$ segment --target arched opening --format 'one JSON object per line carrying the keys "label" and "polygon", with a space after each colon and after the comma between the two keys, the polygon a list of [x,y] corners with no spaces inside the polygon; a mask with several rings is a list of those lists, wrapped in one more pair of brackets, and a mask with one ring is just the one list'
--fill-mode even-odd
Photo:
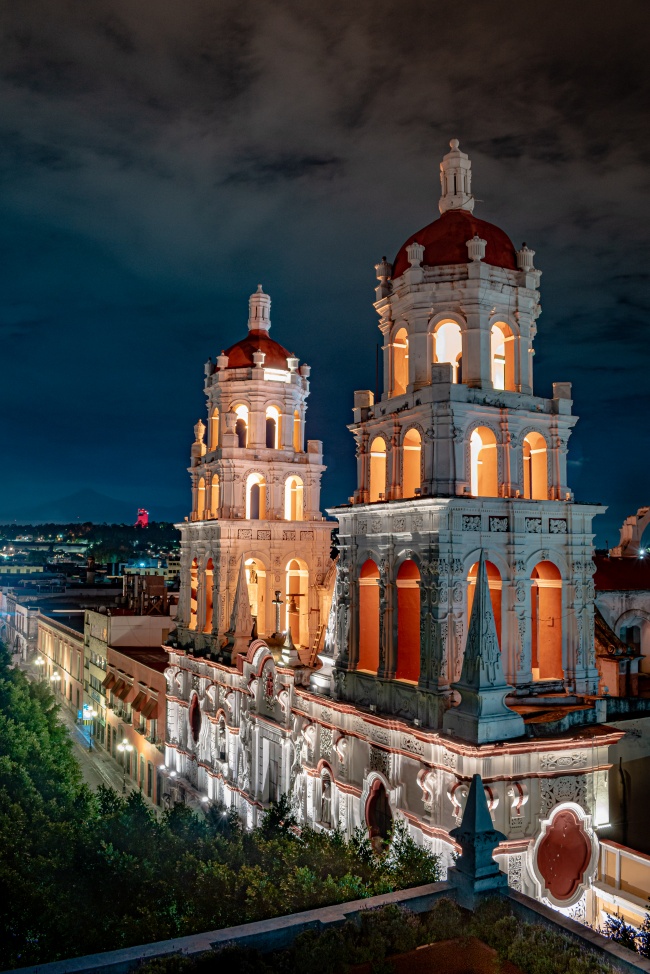
{"label": "arched opening", "polygon": [[383,437],[377,436],[372,441],[370,445],[370,473],[369,496],[370,502],[384,500],[386,493],[386,481],[387,465],[386,444]]}
{"label": "arched opening", "polygon": [[218,447],[219,439],[219,409],[215,406],[211,414],[210,420],[209,443],[210,444],[209,449],[214,450]]}
{"label": "arched opening", "polygon": [[421,435],[417,429],[411,428],[406,433],[403,440],[403,498],[414,497],[417,490],[421,488],[421,450],[422,446]]}
{"label": "arched opening", "polygon": [[194,694],[191,701],[188,716],[192,737],[195,743],[198,743],[200,735],[201,725],[201,711],[199,703],[198,696]]}
{"label": "arched opening", "polygon": [[416,564],[411,560],[406,560],[401,565],[396,578],[397,593],[398,621],[397,660],[396,679],[418,682],[420,674],[420,589],[419,584],[420,574]]}
{"label": "arched opening", "polygon": [[222,717],[218,721],[217,738],[217,748],[220,762],[225,762],[227,759],[227,748],[226,725],[224,718]]}
{"label": "arched opening", "polygon": [[295,647],[307,647],[309,643],[309,607],[308,590],[309,574],[306,564],[298,559],[292,559],[286,566],[285,603],[286,621],[285,626],[290,630]]}
{"label": "arched opening", "polygon": [[200,476],[197,487],[196,512],[196,517],[199,521],[204,518],[205,510],[205,478]]}
{"label": "arched opening", "polygon": [[560,571],[550,561],[542,561],[535,566],[531,575],[532,580],[531,593],[532,671],[534,680],[563,679],[562,648],[562,583]]}
{"label": "arched opening", "polygon": [[409,364],[409,349],[408,334],[405,328],[400,328],[393,341],[393,395],[397,396],[405,393],[408,385],[409,378],[408,374]]}
{"label": "arched opening", "polygon": [[260,637],[266,633],[266,570],[260,559],[250,558],[245,561],[245,569],[251,613],[256,621],[257,632]]}
{"label": "arched opening", "polygon": [[190,574],[190,610],[189,629],[197,629],[198,597],[198,560],[194,558],[191,565]]}
{"label": "arched opening", "polygon": [[302,426],[299,412],[294,410],[293,429],[293,448],[295,452],[302,452]]}
{"label": "arched opening", "polygon": [[494,323],[491,329],[491,378],[494,389],[515,391],[514,360],[514,336],[509,326],[502,322]]}
{"label": "arched opening", "polygon": [[543,500],[548,499],[548,480],[547,447],[545,438],[539,432],[530,432],[523,441],[523,498]]}
{"label": "arched opening", "polygon": [[[499,645],[502,646],[502,580],[498,568],[491,561],[486,561],[486,568],[491,601]],[[470,619],[473,604],[478,566],[478,561],[470,569],[468,574],[467,601],[467,618]]]}
{"label": "arched opening", "polygon": [[[392,830],[393,818],[388,797],[384,785],[378,778],[374,780],[366,804],[365,814],[371,842],[375,851],[381,851],[381,846],[388,841]],[[374,840],[378,840],[376,844]]]}
{"label": "arched opening", "polygon": [[299,521],[303,520],[303,505],[304,489],[302,479],[296,476],[289,477],[285,484],[285,519],[291,521]]}
{"label": "arched opening", "polygon": [[470,484],[471,493],[475,496],[493,497],[498,495],[498,473],[496,436],[492,430],[486,427],[478,427],[472,432],[470,440]]}
{"label": "arched opening", "polygon": [[235,409],[235,413],[237,417],[235,427],[235,431],[238,441],[237,446],[244,449],[247,445],[247,442],[249,415],[248,407],[245,405],[238,405]]}
{"label": "arched opening", "polygon": [[380,596],[378,583],[379,577],[379,570],[374,560],[368,559],[361,568],[358,584],[359,592],[359,655],[357,668],[376,673],[379,665],[379,630]]}
{"label": "arched opening", "polygon": [[218,474],[213,474],[211,483],[210,500],[210,508],[212,517],[217,518],[219,514],[220,504],[220,483]]}
{"label": "arched opening", "polygon": [[454,321],[446,321],[437,325],[434,334],[434,363],[448,363],[452,365],[452,382],[457,383],[462,383],[462,334],[460,326]]}
{"label": "arched opening", "polygon": [[321,777],[321,797],[320,820],[321,824],[331,828],[332,824],[332,781],[329,773],[325,771]]}
{"label": "arched opening", "polygon": [[279,449],[281,441],[280,434],[280,414],[277,408],[273,406],[269,406],[266,410],[266,447],[270,449]]}
{"label": "arched opening", "polygon": [[205,609],[205,615],[204,632],[211,632],[213,621],[213,594],[214,572],[214,567],[212,559],[208,559],[204,575]]}
{"label": "arched opening", "polygon": [[264,477],[259,472],[248,475],[246,489],[246,518],[254,520],[264,519],[266,516],[266,486]]}

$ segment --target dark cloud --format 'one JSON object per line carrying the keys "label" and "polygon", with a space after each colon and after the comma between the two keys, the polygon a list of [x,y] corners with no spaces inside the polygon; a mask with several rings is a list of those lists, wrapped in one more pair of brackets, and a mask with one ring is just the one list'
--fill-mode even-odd
{"label": "dark cloud", "polygon": [[[375,346],[380,338],[373,309],[373,264],[436,214],[439,160],[453,135],[472,156],[479,214],[535,248],[544,275],[535,364],[537,390],[548,394],[552,380],[574,379],[575,409],[582,418],[572,440],[576,491],[612,503],[607,530],[647,499],[650,462],[638,448],[650,363],[646,264],[650,141],[644,121],[649,98],[646,47],[650,9],[635,1],[571,0],[537,10],[505,0],[469,0],[456,11],[429,0],[315,5],[296,0],[221,0],[156,0],[7,0],[0,24],[0,176],[3,188],[0,235],[4,314],[0,315],[5,379],[0,390],[2,414],[22,417],[0,431],[0,445],[11,462],[0,497],[6,511],[26,493],[62,495],[69,486],[91,486],[153,507],[164,484],[164,503],[187,504],[186,455],[192,425],[202,408],[202,362],[243,333],[248,295],[260,279],[273,296],[273,333],[313,366],[309,435],[324,439],[329,470],[323,495],[327,504],[345,499],[353,489],[354,465],[348,423],[353,388],[374,386]],[[42,448],[49,476],[24,483],[33,447],[24,425],[40,431],[46,402],[49,432]]]}

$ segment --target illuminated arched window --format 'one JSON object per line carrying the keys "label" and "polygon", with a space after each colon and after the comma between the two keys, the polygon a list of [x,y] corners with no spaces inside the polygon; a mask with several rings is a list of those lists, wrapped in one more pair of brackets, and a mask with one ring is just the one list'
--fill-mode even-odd
{"label": "illuminated arched window", "polygon": [[471,493],[475,496],[493,497],[498,496],[498,470],[496,437],[493,431],[486,427],[479,427],[472,432],[470,440],[470,467]]}
{"label": "illuminated arched window", "polygon": [[247,445],[249,414],[248,407],[245,405],[240,405],[235,408],[235,413],[237,417],[235,426],[235,430],[238,440],[238,446],[242,448],[246,447]]}
{"label": "illuminated arched window", "polygon": [[531,663],[534,680],[558,680],[563,678],[562,644],[562,583],[560,571],[550,561],[542,561],[535,566],[531,575],[532,580],[531,593],[532,657]]}
{"label": "illuminated arched window", "polygon": [[403,498],[414,497],[416,490],[421,487],[421,449],[422,445],[420,433],[417,429],[411,428],[406,432],[403,442]]}
{"label": "illuminated arched window", "polygon": [[530,432],[523,441],[523,498],[547,500],[548,496],[548,480],[547,447],[546,440],[540,433]]}
{"label": "illuminated arched window", "polygon": [[205,604],[205,613],[204,632],[211,632],[213,621],[213,594],[214,572],[214,567],[212,559],[209,559],[205,569],[204,580]]}
{"label": "illuminated arched window", "polygon": [[285,482],[285,519],[292,521],[299,521],[303,520],[303,495],[304,491],[302,479],[296,476],[292,476]]}
{"label": "illuminated arched window", "polygon": [[198,560],[194,558],[191,565],[190,574],[190,610],[189,629],[197,629],[198,599]]}
{"label": "illuminated arched window", "polygon": [[434,362],[439,363],[445,362],[452,365],[452,382],[457,383],[462,383],[462,335],[460,326],[454,321],[449,321],[438,324],[434,333]]}
{"label": "illuminated arched window", "polygon": [[246,489],[246,518],[256,520],[266,518],[266,486],[264,477],[259,472],[248,475]]}
{"label": "illuminated arched window", "polygon": [[393,341],[393,395],[397,396],[405,393],[408,385],[409,377],[409,342],[407,332],[405,328],[400,328]]}
{"label": "illuminated arched window", "polygon": [[369,559],[362,565],[358,582],[359,590],[359,648],[358,669],[366,670],[376,673],[379,665],[379,637],[380,629],[379,624],[380,602],[378,581],[379,577],[379,570],[375,562]]}
{"label": "illuminated arched window", "polygon": [[293,448],[295,452],[302,452],[302,426],[299,412],[294,410],[293,429]]}
{"label": "illuminated arched window", "polygon": [[286,566],[285,609],[286,615],[286,627],[290,628],[294,645],[298,647],[307,647],[309,643],[309,604],[308,591],[309,577],[306,562],[293,558]]}
{"label": "illuminated arched window", "polygon": [[370,469],[369,498],[370,502],[384,500],[386,496],[386,481],[387,467],[386,444],[383,437],[377,436],[372,441],[370,445]]}
{"label": "illuminated arched window", "polygon": [[210,419],[209,444],[210,443],[209,449],[214,450],[218,447],[219,437],[219,411],[217,407],[215,407],[212,412]]}
{"label": "illuminated arched window", "polygon": [[220,486],[219,475],[215,473],[212,477],[210,496],[210,508],[212,517],[217,518],[219,514],[220,504]]}
{"label": "illuminated arched window", "polygon": [[494,324],[491,329],[491,378],[494,389],[515,391],[514,363],[514,336],[509,326],[502,322]]}
{"label": "illuminated arched window", "polygon": [[200,477],[197,486],[197,493],[196,516],[198,520],[203,519],[205,511],[205,496],[206,490],[204,477]]}
{"label": "illuminated arched window", "polygon": [[[496,565],[486,560],[486,568],[491,601],[499,645],[501,648],[502,622],[502,581],[500,573]],[[467,618],[470,618],[474,598],[478,565],[478,561],[470,569],[468,575],[467,604]]]}
{"label": "illuminated arched window", "polygon": [[266,634],[266,570],[264,565],[259,559],[249,558],[245,563],[245,567],[251,613],[256,621],[257,632],[259,636]]}
{"label": "illuminated arched window", "polygon": [[279,449],[281,445],[280,428],[280,415],[278,409],[272,405],[266,408],[266,447],[270,449]]}
{"label": "illuminated arched window", "polygon": [[411,560],[406,560],[400,567],[396,580],[397,592],[398,618],[397,659],[396,678],[418,682],[420,674],[420,589],[419,584],[420,574],[416,564]]}

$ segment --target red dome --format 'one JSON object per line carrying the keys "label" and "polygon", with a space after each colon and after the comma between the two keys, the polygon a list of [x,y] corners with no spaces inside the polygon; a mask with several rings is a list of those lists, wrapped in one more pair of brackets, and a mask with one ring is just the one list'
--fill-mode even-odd
{"label": "red dome", "polygon": [[486,251],[484,261],[488,264],[513,270],[517,269],[515,248],[507,235],[499,228],[489,223],[476,218],[468,210],[457,209],[446,211],[435,221],[411,236],[400,249],[395,259],[393,267],[393,279],[400,277],[410,266],[406,251],[407,246],[415,242],[425,247],[422,265],[435,266],[450,264],[468,263],[469,259],[466,242],[476,235],[487,241]]}
{"label": "red dome", "polygon": [[260,329],[254,329],[249,331],[247,336],[227,349],[224,354],[229,356],[228,368],[245,368],[254,366],[253,352],[260,351],[265,353],[264,367],[287,370],[287,357],[291,357],[291,353],[274,340],[270,338],[266,330]]}

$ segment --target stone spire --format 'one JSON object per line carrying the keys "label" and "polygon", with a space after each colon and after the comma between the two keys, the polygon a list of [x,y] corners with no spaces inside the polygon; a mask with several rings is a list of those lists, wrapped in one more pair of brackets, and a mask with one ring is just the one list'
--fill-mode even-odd
{"label": "stone spire", "polygon": [[473,603],[460,680],[451,686],[461,694],[461,701],[459,705],[448,710],[443,717],[443,731],[475,744],[494,742],[524,736],[524,718],[505,705],[505,697],[512,688],[505,682],[489,588],[484,554],[481,550]]}
{"label": "stone spire", "polygon": [[249,311],[248,330],[263,330],[268,332],[271,326],[270,313],[271,300],[270,296],[263,291],[261,283],[259,284],[255,293],[250,296],[249,301]]}
{"label": "stone spire", "polygon": [[448,879],[458,890],[458,900],[461,906],[473,908],[475,899],[480,894],[494,894],[504,890],[507,886],[507,877],[500,869],[493,857],[495,848],[508,837],[494,828],[489,810],[481,776],[475,773],[472,780],[463,815],[461,824],[450,831],[450,835],[461,847],[461,854],[456,863],[448,872]]}
{"label": "stone spire", "polygon": [[233,662],[237,655],[245,653],[247,650],[252,638],[253,625],[246,574],[244,556],[242,556],[230,623],[229,632],[233,638],[232,656]]}
{"label": "stone spire", "polygon": [[440,166],[440,177],[442,194],[439,201],[439,209],[441,214],[452,209],[462,209],[472,213],[474,208],[474,198],[471,194],[471,162],[468,155],[459,150],[459,143],[458,139],[451,139],[450,144],[451,151],[444,156]]}

